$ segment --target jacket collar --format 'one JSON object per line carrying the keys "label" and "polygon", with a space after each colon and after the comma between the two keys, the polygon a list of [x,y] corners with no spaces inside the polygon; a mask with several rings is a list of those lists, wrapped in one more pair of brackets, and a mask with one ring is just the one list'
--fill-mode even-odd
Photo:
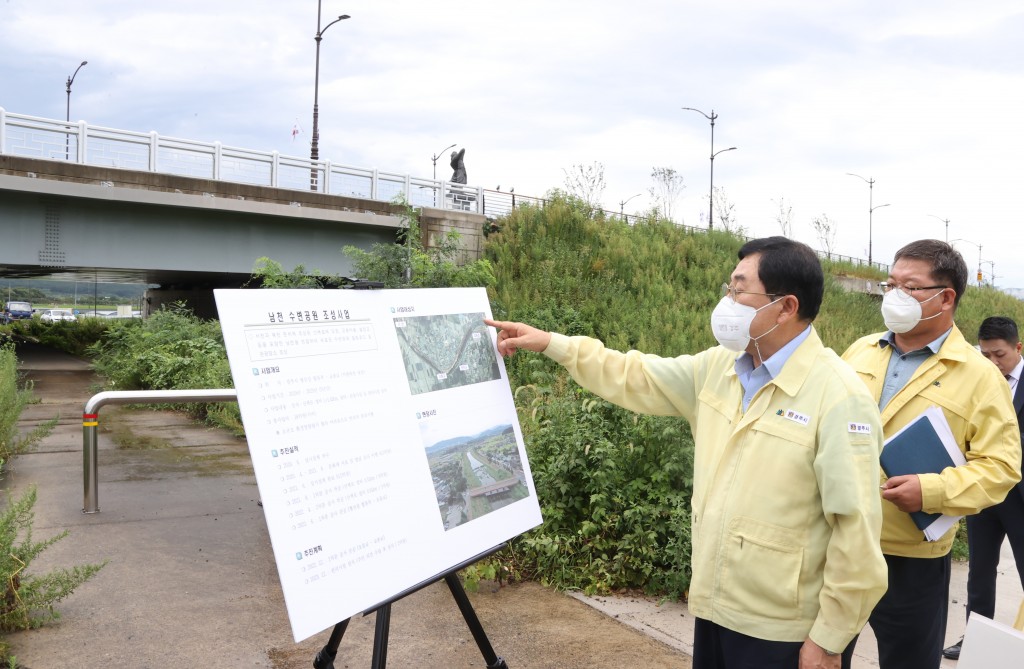
{"label": "jacket collar", "polygon": [[811,330],[807,337],[792,354],[778,375],[771,382],[788,395],[795,396],[810,374],[813,367],[824,346],[812,324]]}

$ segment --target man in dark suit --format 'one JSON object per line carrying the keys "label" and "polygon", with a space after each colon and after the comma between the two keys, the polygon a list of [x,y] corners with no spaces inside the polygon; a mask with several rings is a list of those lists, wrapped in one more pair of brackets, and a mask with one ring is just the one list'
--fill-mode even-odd
{"label": "man in dark suit", "polygon": [[[1024,482],[1017,484],[1007,495],[1003,502],[967,517],[969,560],[967,616],[974,612],[989,618],[994,618],[997,568],[1004,539],[1009,539],[1019,575],[1024,586]],[[1024,370],[1024,359],[1021,355],[1022,346],[1016,323],[1008,317],[987,317],[979,327],[978,338],[979,348],[983,355],[995,364],[1008,381],[1024,444],[1024,385],[1021,381]],[[963,639],[943,651],[944,658],[959,659]]]}

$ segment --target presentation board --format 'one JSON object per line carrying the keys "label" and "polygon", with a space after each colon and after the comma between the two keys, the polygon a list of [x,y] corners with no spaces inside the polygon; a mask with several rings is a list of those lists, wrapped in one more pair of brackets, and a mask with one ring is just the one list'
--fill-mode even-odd
{"label": "presentation board", "polygon": [[491,313],[484,288],[402,290],[215,290],[215,296],[232,374],[294,638],[297,642],[378,604],[540,524],[540,510],[504,365],[496,350],[494,330],[482,322]]}
{"label": "presentation board", "polygon": [[977,614],[971,612],[966,628],[960,657],[957,666],[961,669],[1020,669],[1024,664],[1024,632]]}

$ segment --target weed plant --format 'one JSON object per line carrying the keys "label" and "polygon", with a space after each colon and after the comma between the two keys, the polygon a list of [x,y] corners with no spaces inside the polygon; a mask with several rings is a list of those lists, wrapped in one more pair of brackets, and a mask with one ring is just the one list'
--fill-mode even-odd
{"label": "weed plant", "polygon": [[[32,540],[33,507],[36,501],[36,491],[33,486],[16,499],[8,495],[0,510],[0,590],[0,633],[35,628],[60,617],[54,605],[72,593],[74,589],[94,575],[104,565],[100,564],[78,566],[71,569],[56,569],[40,576],[28,572],[31,562],[44,550],[67,535],[66,531],[40,543]],[[0,347],[0,471],[17,455],[27,452],[52,430],[58,419],[43,422],[27,434],[19,436],[17,422],[25,406],[33,401],[31,383],[20,383],[14,347],[8,344]],[[15,667],[17,662],[8,657],[7,643],[0,638],[0,661]]]}
{"label": "weed plant", "polygon": [[33,401],[32,383],[20,383],[17,367],[17,360],[13,345],[7,344],[0,347],[0,471],[4,463],[9,463],[14,456],[28,452],[53,429],[57,422],[57,418],[45,421],[24,435],[19,434],[17,423],[24,407]]}
{"label": "weed plant", "polygon": [[[69,569],[58,568],[39,576],[27,573],[28,566],[40,553],[68,535],[67,530],[43,541],[33,541],[32,536],[36,490],[33,485],[19,499],[8,496],[6,506],[0,514],[0,573],[4,577],[3,594],[0,603],[0,632],[6,632],[37,628],[60,617],[54,605],[68,596],[80,585],[94,576],[106,563],[80,565]],[[0,647],[0,652],[6,655],[6,645]]]}

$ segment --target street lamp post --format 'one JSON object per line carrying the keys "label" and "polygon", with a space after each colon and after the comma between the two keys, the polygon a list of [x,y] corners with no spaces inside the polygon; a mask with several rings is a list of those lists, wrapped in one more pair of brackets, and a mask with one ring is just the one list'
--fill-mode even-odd
{"label": "street lamp post", "polygon": [[990,260],[981,260],[980,263],[985,263],[990,265],[990,283],[993,288],[995,288],[995,280],[996,276],[994,272],[994,261]]}
{"label": "street lamp post", "polygon": [[[636,197],[640,196],[643,193],[638,193],[624,200],[620,201],[620,217],[624,217],[624,205]],[[627,224],[629,219],[626,219]]]}
{"label": "street lamp post", "polygon": [[318,173],[317,162],[319,157],[318,146],[319,135],[318,130],[318,92],[320,49],[320,44],[323,35],[329,27],[340,21],[350,18],[347,14],[342,14],[321,29],[321,8],[322,0],[318,0],[318,12],[317,31],[314,38],[316,43],[316,55],[315,78],[311,151],[311,176],[310,189],[314,191],[318,190]]}
{"label": "street lamp post", "polygon": [[431,159],[433,164],[433,177],[436,181],[436,167],[437,161],[445,151],[457,145],[453,143],[453,144],[447,147],[432,155]]}
{"label": "street lamp post", "polygon": [[948,236],[948,228],[950,220],[949,218],[944,219],[938,216],[929,214],[932,217],[944,222],[945,226],[945,240],[948,244],[949,241]]}
{"label": "street lamp post", "polygon": [[715,121],[719,116],[712,110],[710,115],[698,109],[693,108],[683,107],[682,110],[687,110],[694,111],[701,114],[710,121],[711,131],[710,175],[709,198],[709,211],[708,224],[709,230],[713,228],[713,189],[714,159],[719,153],[734,150],[738,147],[732,147],[715,152],[714,149],[714,129]]}
{"label": "street lamp post", "polygon": [[711,229],[713,220],[712,216],[713,206],[713,188],[714,160],[717,155],[724,152],[735,150],[738,148],[736,147],[728,147],[730,148],[723,149],[717,152],[713,152],[710,157],[711,164],[710,173],[710,183],[709,206],[709,229]]}
{"label": "street lamp post", "polygon": [[981,267],[983,262],[981,257],[982,251],[982,245],[972,241],[964,239],[955,239],[950,243],[954,243],[960,241],[968,243],[972,245],[977,246],[979,252],[978,259],[977,280],[979,287],[982,285],[983,276]]}
{"label": "street lamp post", "polygon": [[[68,77],[66,84],[67,101],[66,112],[66,122],[70,123],[70,104],[71,88],[78,71],[87,64],[87,61],[82,61],[80,65],[76,69],[73,74]],[[69,160],[69,135],[66,135],[66,160]]]}
{"label": "street lamp post", "polygon": [[891,204],[885,204],[876,206],[872,206],[873,200],[873,185],[876,181],[872,178],[865,178],[857,174],[851,173],[845,173],[848,175],[857,177],[866,182],[869,186],[869,236],[868,259],[869,266],[873,266],[873,251],[872,247],[873,239],[873,210],[887,206]]}

